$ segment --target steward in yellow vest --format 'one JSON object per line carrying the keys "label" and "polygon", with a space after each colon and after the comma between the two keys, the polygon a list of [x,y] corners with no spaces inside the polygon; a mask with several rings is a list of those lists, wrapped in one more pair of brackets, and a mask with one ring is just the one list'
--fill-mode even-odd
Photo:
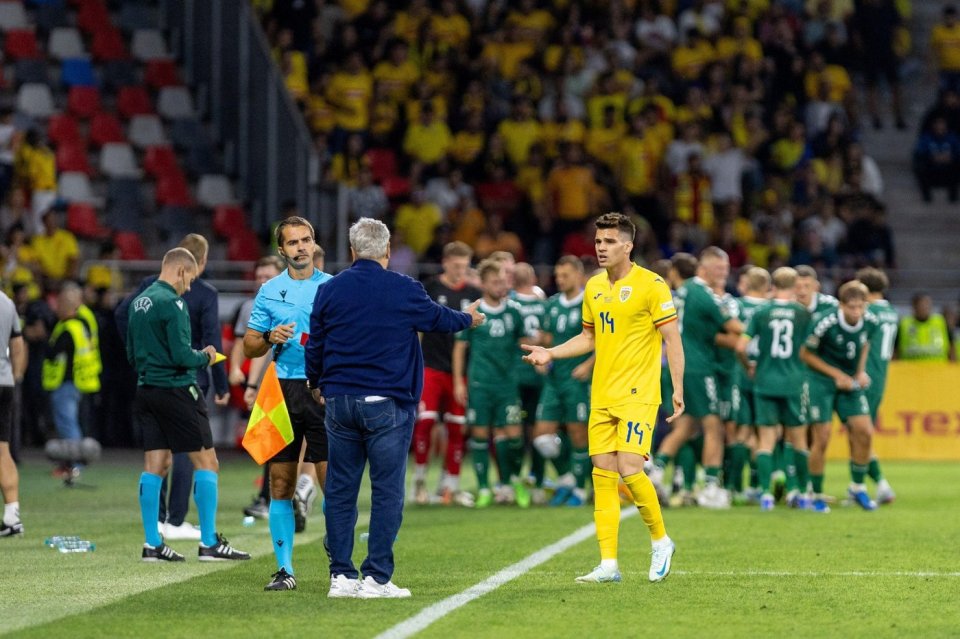
{"label": "steward in yellow vest", "polygon": [[916,295],[913,300],[913,315],[901,319],[898,334],[898,357],[903,360],[947,362],[951,348],[949,330],[945,319],[941,314],[932,313],[932,299],[926,295]]}

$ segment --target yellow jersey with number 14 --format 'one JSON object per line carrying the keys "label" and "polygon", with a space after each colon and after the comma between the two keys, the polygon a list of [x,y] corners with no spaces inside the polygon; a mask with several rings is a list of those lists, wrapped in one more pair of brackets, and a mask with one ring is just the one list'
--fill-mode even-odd
{"label": "yellow jersey with number 14", "polygon": [[583,325],[594,330],[596,359],[592,382],[591,409],[607,408],[628,403],[660,404],[661,340],[658,328],[678,318],[670,289],[662,278],[651,271],[634,264],[627,276],[611,285],[606,271],[589,279],[585,289],[582,311]]}

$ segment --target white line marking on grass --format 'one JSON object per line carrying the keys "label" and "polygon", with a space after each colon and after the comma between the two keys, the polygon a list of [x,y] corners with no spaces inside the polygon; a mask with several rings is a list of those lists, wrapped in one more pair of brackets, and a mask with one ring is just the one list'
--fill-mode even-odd
{"label": "white line marking on grass", "polygon": [[719,576],[742,577],[811,577],[815,578],[826,577],[903,577],[926,578],[960,578],[960,572],[906,571],[844,571],[830,572],[808,571],[777,571],[757,570],[735,571],[701,571],[673,570],[671,574],[683,576]]}
{"label": "white line marking on grass", "polygon": [[[423,609],[417,614],[379,634],[375,639],[405,639],[425,629],[443,617],[537,567],[570,548],[595,535],[595,524],[588,524],[578,529],[569,535],[537,551],[523,559],[501,570],[488,578],[461,592],[446,598]],[[621,521],[638,513],[634,507],[622,512]]]}

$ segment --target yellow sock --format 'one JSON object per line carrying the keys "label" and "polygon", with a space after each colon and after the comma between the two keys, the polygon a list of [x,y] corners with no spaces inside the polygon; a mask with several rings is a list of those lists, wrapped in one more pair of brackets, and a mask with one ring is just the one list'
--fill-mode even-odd
{"label": "yellow sock", "polygon": [[616,560],[617,556],[619,523],[620,519],[620,502],[618,490],[619,476],[616,472],[594,467],[592,477],[595,496],[595,503],[594,516],[601,556],[601,560]]}
{"label": "yellow sock", "polygon": [[666,536],[665,527],[659,502],[654,485],[644,472],[640,472],[623,478],[634,497],[634,502],[638,509],[644,522],[649,529],[652,540],[656,541]]}

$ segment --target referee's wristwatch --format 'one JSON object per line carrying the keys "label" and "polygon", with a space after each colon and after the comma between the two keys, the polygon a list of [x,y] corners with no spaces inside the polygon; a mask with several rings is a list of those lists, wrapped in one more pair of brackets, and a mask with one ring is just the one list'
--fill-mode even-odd
{"label": "referee's wristwatch", "polygon": [[270,343],[270,337],[273,329],[269,329],[262,332],[262,336],[265,342]]}

